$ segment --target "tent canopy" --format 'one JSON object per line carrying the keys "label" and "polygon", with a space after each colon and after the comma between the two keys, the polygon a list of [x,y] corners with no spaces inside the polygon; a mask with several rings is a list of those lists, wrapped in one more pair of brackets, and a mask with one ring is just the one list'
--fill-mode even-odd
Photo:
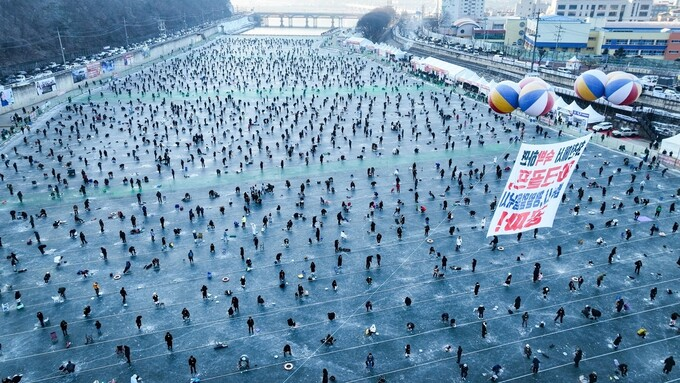
{"label": "tent canopy", "polygon": [[553,111],[558,110],[568,110],[568,104],[564,101],[562,97],[558,97],[555,102],[553,106]]}
{"label": "tent canopy", "polygon": [[588,113],[588,124],[594,124],[602,122],[605,120],[605,117],[597,112],[592,106],[593,105],[589,105],[586,109],[583,110],[584,113]]}
{"label": "tent canopy", "polygon": [[577,101],[572,101],[572,103],[568,105],[566,109],[571,112],[573,113],[575,111],[579,112],[583,112],[583,109],[580,108],[576,102]]}
{"label": "tent canopy", "polygon": [[673,153],[672,157],[676,158],[680,158],[680,134],[673,136],[662,140],[659,150],[663,152],[665,150],[670,155],[671,151]]}
{"label": "tent canopy", "polygon": [[475,73],[463,67],[431,57],[425,59],[420,61],[419,64],[424,66],[426,71],[434,71],[443,75],[445,75],[451,79],[458,80],[462,76],[467,76],[471,73],[473,74]]}

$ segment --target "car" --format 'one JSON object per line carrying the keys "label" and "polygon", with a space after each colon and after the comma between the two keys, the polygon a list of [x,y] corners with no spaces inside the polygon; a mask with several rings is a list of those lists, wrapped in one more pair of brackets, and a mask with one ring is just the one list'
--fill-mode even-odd
{"label": "car", "polygon": [[639,133],[638,132],[631,128],[623,127],[616,130],[612,131],[612,136],[617,137],[631,137],[635,136]]}
{"label": "car", "polygon": [[609,131],[610,130],[613,128],[613,124],[610,122],[603,122],[593,126],[591,129],[595,132]]}
{"label": "car", "polygon": [[671,89],[665,89],[663,93],[666,99],[676,100],[680,100],[680,93],[677,92]]}

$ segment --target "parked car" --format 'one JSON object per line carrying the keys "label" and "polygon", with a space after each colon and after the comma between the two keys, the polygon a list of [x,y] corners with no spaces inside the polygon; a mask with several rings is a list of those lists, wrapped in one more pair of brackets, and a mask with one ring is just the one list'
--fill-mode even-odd
{"label": "parked car", "polygon": [[629,137],[636,136],[638,133],[634,129],[625,127],[623,127],[616,130],[612,131],[612,135],[615,137]]}
{"label": "parked car", "polygon": [[610,130],[613,128],[613,124],[610,122],[603,122],[593,126],[591,129],[595,132],[609,131]]}
{"label": "parked car", "polygon": [[680,100],[680,94],[674,90],[670,89],[665,89],[663,93],[664,93],[666,99],[676,100]]}

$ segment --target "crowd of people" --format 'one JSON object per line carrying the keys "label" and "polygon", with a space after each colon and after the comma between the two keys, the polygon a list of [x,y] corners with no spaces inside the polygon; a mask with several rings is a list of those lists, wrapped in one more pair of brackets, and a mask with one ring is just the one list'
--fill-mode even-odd
{"label": "crowd of people", "polygon": [[[318,38],[222,38],[98,87],[92,82],[85,95],[57,108],[3,148],[2,195],[6,228],[0,237],[0,250],[14,273],[6,277],[1,297],[9,329],[1,336],[9,367],[36,380],[52,376],[29,368],[46,349],[52,349],[61,373],[119,374],[117,356],[148,381],[155,381],[161,356],[186,352],[190,376],[226,376],[247,367],[237,355],[257,354],[248,370],[275,368],[281,364],[265,357],[281,350],[293,374],[300,373],[294,363],[314,365],[322,382],[353,376],[345,371],[363,363],[355,349],[365,351],[368,375],[387,382],[393,369],[404,375],[433,372],[436,365],[455,369],[461,380],[473,375],[494,381],[541,372],[541,363],[557,370],[572,362],[558,356],[570,354],[585,381],[596,382],[598,373],[621,377],[636,374],[641,382],[661,379],[631,353],[616,354],[616,368],[604,369],[609,349],[642,348],[650,341],[671,353],[676,337],[678,265],[672,250],[677,250],[677,173],[667,171],[653,155],[641,159],[608,152],[590,145],[564,196],[555,227],[512,236],[486,238],[486,231],[521,142],[547,143],[564,138],[559,126],[550,129],[513,116],[501,116],[447,87],[439,89],[411,76],[408,65],[320,47]],[[236,348],[229,367],[209,367],[212,351]],[[439,363],[426,366],[396,360],[402,351],[411,362],[426,348]],[[675,361],[667,354],[656,372],[671,373]],[[493,352],[498,364],[479,365],[477,355]],[[547,350],[532,352],[531,343],[543,344]],[[344,363],[333,356],[337,352],[353,362]],[[184,374],[169,363],[168,374]],[[390,344],[402,342],[398,356]],[[225,341],[211,338],[215,328]],[[15,342],[19,336],[36,347]],[[625,315],[639,313],[632,324]]]}

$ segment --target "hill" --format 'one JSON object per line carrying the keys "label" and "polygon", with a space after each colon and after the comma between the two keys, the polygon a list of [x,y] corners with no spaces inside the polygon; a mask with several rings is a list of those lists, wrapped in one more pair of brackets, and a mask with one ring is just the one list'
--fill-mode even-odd
{"label": "hill", "polygon": [[49,62],[62,63],[58,34],[60,32],[66,60],[70,61],[77,57],[101,52],[105,46],[120,47],[149,39],[159,37],[161,33],[159,26],[164,24],[167,35],[172,33],[208,22],[228,17],[233,13],[229,0],[119,0],[113,1],[85,0],[0,0],[0,64],[4,72],[11,70],[29,70]]}

